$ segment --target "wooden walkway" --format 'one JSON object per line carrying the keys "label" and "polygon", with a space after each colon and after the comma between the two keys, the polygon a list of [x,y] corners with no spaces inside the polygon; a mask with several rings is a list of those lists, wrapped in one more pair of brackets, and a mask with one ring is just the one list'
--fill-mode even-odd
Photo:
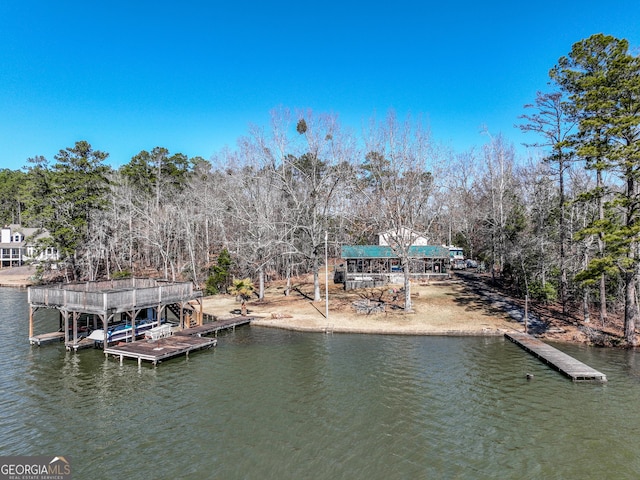
{"label": "wooden walkway", "polygon": [[119,357],[121,364],[124,358],[130,358],[137,359],[140,366],[142,360],[149,361],[155,365],[164,360],[184,354],[187,356],[192,351],[213,347],[217,344],[217,339],[192,336],[183,336],[176,335],[153,341],[140,341],[124,343],[108,348],[104,350],[105,354]]}
{"label": "wooden walkway", "polygon": [[570,378],[574,381],[596,381],[607,382],[606,375],[596,370],[568,355],[528,334],[522,333],[505,333],[505,337],[518,345],[552,367]]}
{"label": "wooden walkway", "polygon": [[253,317],[242,316],[240,317],[235,317],[226,319],[222,319],[199,326],[188,328],[174,334],[176,335],[183,336],[200,336],[212,334],[216,335],[219,331],[227,329],[234,329],[238,326],[247,325],[253,320]]}
{"label": "wooden walkway", "polygon": [[223,329],[233,329],[237,326],[250,324],[254,317],[235,317],[229,319],[221,320],[203,325],[182,330],[174,333],[173,335],[156,340],[146,340],[124,343],[105,349],[105,354],[119,357],[121,364],[124,358],[130,358],[137,359],[139,366],[143,360],[151,362],[155,365],[166,359],[184,354],[188,356],[189,352],[212,347],[217,344],[217,339],[204,336],[210,334],[216,334]]}
{"label": "wooden walkway", "polygon": [[44,344],[56,342],[60,342],[64,340],[65,336],[64,332],[52,332],[33,336],[29,338],[30,345],[36,345],[40,346]]}
{"label": "wooden walkway", "polygon": [[77,343],[73,343],[73,340],[66,344],[66,349],[69,351],[74,350],[72,351],[76,352],[81,349],[90,348],[95,348],[95,341],[91,339],[84,337],[86,338],[79,339]]}

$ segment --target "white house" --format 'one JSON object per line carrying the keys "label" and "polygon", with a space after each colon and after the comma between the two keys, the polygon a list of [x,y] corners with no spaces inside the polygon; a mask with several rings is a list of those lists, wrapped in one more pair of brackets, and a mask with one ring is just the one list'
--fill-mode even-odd
{"label": "white house", "polygon": [[388,230],[379,234],[379,239],[378,244],[382,246],[389,246],[401,244],[401,245],[422,246],[427,246],[429,243],[427,238],[406,227],[401,227],[396,230]]}
{"label": "white house", "polygon": [[55,261],[59,260],[58,250],[53,247],[47,247],[43,249],[37,245],[38,241],[49,237],[49,233],[42,229],[30,228],[26,228],[16,224],[11,224],[2,228],[0,234],[0,268],[19,266],[30,261]]}

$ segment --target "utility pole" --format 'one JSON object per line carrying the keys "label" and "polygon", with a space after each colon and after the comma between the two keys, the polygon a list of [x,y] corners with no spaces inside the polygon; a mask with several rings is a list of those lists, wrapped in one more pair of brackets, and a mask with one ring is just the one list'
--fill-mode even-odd
{"label": "utility pole", "polygon": [[328,272],[329,268],[328,261],[328,233],[329,232],[325,231],[325,317],[328,322],[329,315],[329,304],[328,283]]}

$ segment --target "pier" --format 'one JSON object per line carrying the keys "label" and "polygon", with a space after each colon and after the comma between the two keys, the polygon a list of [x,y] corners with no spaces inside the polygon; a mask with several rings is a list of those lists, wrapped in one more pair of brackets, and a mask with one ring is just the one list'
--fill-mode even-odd
{"label": "pier", "polygon": [[575,381],[594,381],[607,382],[606,375],[594,369],[572,357],[528,334],[522,333],[505,333],[505,337],[553,368]]}
{"label": "pier", "polygon": [[105,355],[112,355],[119,358],[122,365],[123,358],[128,358],[137,359],[139,366],[143,360],[152,362],[154,366],[162,361],[171,358],[184,354],[188,357],[189,353],[193,351],[214,347],[217,343],[217,339],[212,338],[176,335],[153,341],[142,341],[125,343],[104,349]]}
{"label": "pier", "polygon": [[30,336],[29,339],[30,344],[40,346],[44,344],[58,342],[62,342],[65,338],[65,332],[50,332],[42,334]]}
{"label": "pier", "polygon": [[253,317],[242,316],[240,317],[236,317],[225,319],[215,320],[217,321],[185,329],[175,333],[175,335],[184,336],[198,336],[198,337],[211,334],[217,334],[220,330],[233,329],[238,326],[247,325],[253,320]]}
{"label": "pier", "polygon": [[104,354],[118,357],[121,364],[124,358],[137,359],[139,365],[143,361],[149,361],[156,365],[164,360],[185,354],[188,358],[189,352],[214,347],[218,339],[204,336],[212,333],[217,335],[220,330],[233,329],[238,326],[251,324],[252,317],[235,317],[177,331],[172,334],[155,340],[151,340],[123,343],[105,349]]}

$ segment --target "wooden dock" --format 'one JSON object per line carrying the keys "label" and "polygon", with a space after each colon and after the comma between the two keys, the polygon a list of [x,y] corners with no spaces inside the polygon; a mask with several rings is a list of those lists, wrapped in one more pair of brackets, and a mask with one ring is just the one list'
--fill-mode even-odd
{"label": "wooden dock", "polygon": [[515,343],[528,352],[570,378],[574,381],[594,381],[607,382],[606,375],[594,369],[572,357],[528,334],[522,333],[505,333],[505,337]]}
{"label": "wooden dock", "polygon": [[214,347],[217,343],[217,339],[212,338],[179,335],[175,335],[154,341],[141,341],[124,343],[104,349],[105,354],[114,356],[119,358],[121,364],[124,358],[130,358],[137,359],[139,366],[143,360],[152,362],[155,365],[164,360],[185,354],[187,357],[191,351]]}
{"label": "wooden dock", "polygon": [[217,335],[220,330],[233,329],[238,326],[247,325],[253,320],[253,317],[241,316],[239,317],[234,317],[226,319],[221,319],[214,322],[203,324],[203,325],[185,329],[175,333],[175,335],[184,336],[201,336],[213,334]]}
{"label": "wooden dock", "polygon": [[77,343],[70,342],[66,344],[66,349],[69,351],[74,350],[72,351],[76,352],[81,349],[90,348],[95,348],[96,344],[97,343],[93,340],[85,337],[78,340]]}
{"label": "wooden dock", "polygon": [[29,341],[31,345],[36,345],[40,346],[44,344],[64,341],[65,336],[65,332],[52,332],[29,337]]}
{"label": "wooden dock", "polygon": [[238,326],[250,324],[254,317],[235,317],[228,319],[220,320],[202,325],[177,331],[173,335],[155,340],[144,340],[119,344],[105,349],[105,354],[119,357],[121,364],[124,358],[130,358],[137,359],[139,366],[143,360],[151,362],[155,365],[166,359],[178,356],[183,354],[188,355],[192,351],[213,347],[217,344],[217,339],[205,335],[216,334],[223,329],[234,329]]}

